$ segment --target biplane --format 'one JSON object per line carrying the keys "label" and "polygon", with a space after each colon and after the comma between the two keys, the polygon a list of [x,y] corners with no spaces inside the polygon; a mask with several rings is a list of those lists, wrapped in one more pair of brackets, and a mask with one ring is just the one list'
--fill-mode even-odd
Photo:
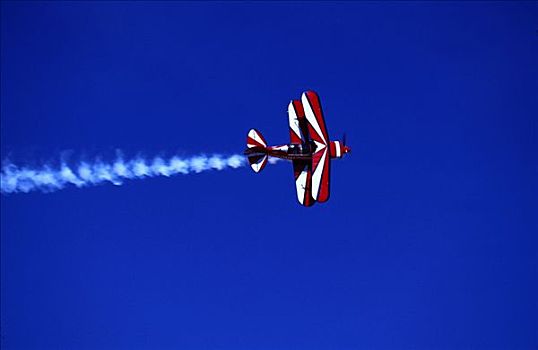
{"label": "biplane", "polygon": [[316,202],[326,202],[330,195],[330,183],[331,159],[341,158],[352,150],[346,145],[345,134],[342,141],[330,141],[318,95],[312,91],[307,91],[302,94],[301,100],[291,100],[288,107],[290,143],[276,146],[269,146],[260,132],[254,128],[249,131],[247,137],[247,149],[243,152],[248,158],[249,163],[254,172],[258,173],[266,166],[269,157],[274,157],[291,161],[293,165],[298,202],[306,207],[311,206]]}

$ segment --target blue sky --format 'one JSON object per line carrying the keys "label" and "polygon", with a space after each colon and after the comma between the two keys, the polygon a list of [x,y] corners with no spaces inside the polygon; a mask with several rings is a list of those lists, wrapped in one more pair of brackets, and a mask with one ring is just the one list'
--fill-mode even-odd
{"label": "blue sky", "polygon": [[388,2],[372,3],[287,3],[1,2],[1,158],[33,166],[67,153],[77,157],[114,157],[116,148],[128,155],[235,153],[243,151],[247,129],[257,127],[271,144],[288,142],[286,104],[306,89],[316,90],[321,97],[330,136],[338,139],[345,130],[354,153],[333,163],[331,201],[306,209],[296,203],[291,165],[278,163],[255,175],[248,168],[128,182],[123,186],[105,185],[82,189],[70,188],[57,192],[1,195],[1,344],[3,349],[370,349],[535,349],[538,329],[536,261],[537,203],[537,6],[531,2],[419,3]]}

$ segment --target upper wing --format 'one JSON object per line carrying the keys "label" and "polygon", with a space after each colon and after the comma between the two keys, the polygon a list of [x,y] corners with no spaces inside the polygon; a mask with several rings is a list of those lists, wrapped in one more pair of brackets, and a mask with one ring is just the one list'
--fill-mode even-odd
{"label": "upper wing", "polygon": [[329,138],[324,119],[318,95],[312,91],[308,91],[302,94],[302,104],[304,108],[304,112],[308,123],[308,128],[311,138],[315,141],[327,145],[329,144]]}
{"label": "upper wing", "polygon": [[308,133],[307,123],[305,117],[303,106],[299,100],[291,100],[288,106],[288,111],[290,134],[290,139],[292,144],[299,144],[304,143],[309,140]]}
{"label": "upper wing", "polygon": [[295,178],[297,197],[299,202],[303,205],[308,207],[313,205],[315,201],[312,196],[312,177],[311,162],[303,160],[294,160],[293,165]]}
{"label": "upper wing", "polygon": [[324,149],[317,151],[313,154],[312,161],[312,196],[316,201],[320,202],[324,202],[328,200],[330,195],[330,160],[329,151],[326,146]]}
{"label": "upper wing", "polygon": [[313,199],[319,202],[324,202],[329,199],[330,191],[330,169],[329,138],[324,119],[318,95],[312,91],[308,91],[302,94],[302,102],[308,126],[309,135],[314,142],[316,147],[312,157],[312,195]]}

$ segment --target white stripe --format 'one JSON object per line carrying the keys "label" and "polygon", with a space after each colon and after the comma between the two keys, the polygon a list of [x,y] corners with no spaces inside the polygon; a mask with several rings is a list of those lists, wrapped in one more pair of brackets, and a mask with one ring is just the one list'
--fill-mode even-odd
{"label": "white stripe", "polygon": [[251,164],[252,169],[257,173],[261,170],[262,166],[264,165],[267,160],[267,155],[265,155],[265,156],[258,161],[258,162]]}
{"label": "white stripe", "polygon": [[339,141],[335,141],[336,155],[337,158],[341,157],[341,152],[340,145]]}
{"label": "white stripe", "polygon": [[306,93],[303,93],[302,97],[302,101],[305,112],[305,114],[307,121],[311,124],[314,129],[320,136],[325,144],[327,144],[327,140],[326,140],[324,135],[321,131],[320,127],[314,113],[310,104],[307,97]]}
{"label": "white stripe", "polygon": [[317,200],[320,188],[321,179],[323,172],[324,167],[325,159],[327,155],[327,150],[325,149],[319,163],[318,164],[313,174],[312,179],[313,186],[312,191],[313,197],[316,201]]}
{"label": "white stripe", "polygon": [[301,173],[297,179],[296,182],[296,187],[298,199],[301,204],[304,204],[305,191],[306,185],[307,176],[307,172],[306,167]]}
{"label": "white stripe", "polygon": [[293,101],[291,101],[288,107],[289,123],[289,125],[293,132],[303,141],[305,141],[304,140],[300,131],[299,125],[299,121],[294,107],[293,105]]}
{"label": "white stripe", "polygon": [[275,150],[287,152],[289,148],[289,145],[283,145],[279,146],[276,146],[270,147],[271,150]]}
{"label": "white stripe", "polygon": [[316,153],[320,151],[326,147],[326,145],[319,142],[315,140],[314,140],[316,147],[314,154],[315,153]]}

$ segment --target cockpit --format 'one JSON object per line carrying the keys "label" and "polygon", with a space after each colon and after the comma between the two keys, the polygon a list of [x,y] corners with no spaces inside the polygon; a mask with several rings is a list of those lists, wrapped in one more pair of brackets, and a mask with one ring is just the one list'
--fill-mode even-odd
{"label": "cockpit", "polygon": [[309,154],[314,152],[316,147],[314,141],[309,141],[311,142],[300,144],[291,144],[289,147],[288,153],[291,154]]}

